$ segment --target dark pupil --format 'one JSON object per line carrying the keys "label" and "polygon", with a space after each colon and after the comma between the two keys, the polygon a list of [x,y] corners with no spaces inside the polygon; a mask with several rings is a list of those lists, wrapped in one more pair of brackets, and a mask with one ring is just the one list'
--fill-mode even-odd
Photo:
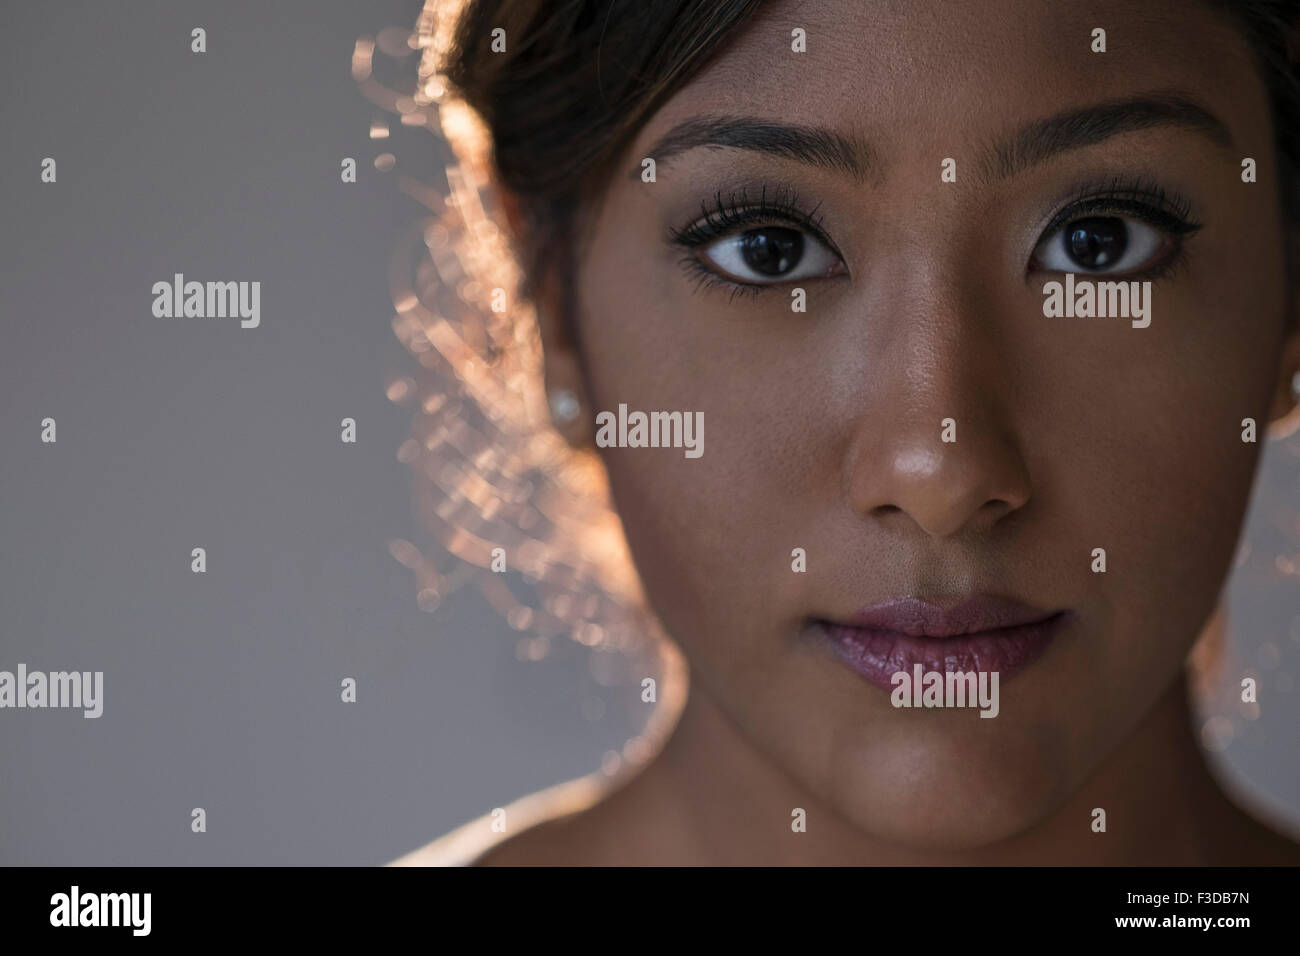
{"label": "dark pupil", "polygon": [[1098,268],[1110,265],[1122,257],[1127,244],[1127,230],[1122,219],[1111,217],[1098,217],[1078,220],[1071,224],[1066,233],[1066,242],[1069,255],[1079,265],[1088,268]]}
{"label": "dark pupil", "polygon": [[798,262],[802,252],[803,235],[796,230],[778,227],[767,227],[744,233],[742,249],[745,263],[759,273],[769,276],[778,276],[788,271]]}

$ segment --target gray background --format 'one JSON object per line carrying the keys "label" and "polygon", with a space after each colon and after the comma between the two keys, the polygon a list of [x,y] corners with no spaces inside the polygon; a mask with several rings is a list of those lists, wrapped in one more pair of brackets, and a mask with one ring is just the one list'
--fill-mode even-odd
{"label": "gray background", "polygon": [[[105,716],[87,721],[76,711],[0,710],[0,864],[366,864],[384,862],[513,797],[590,771],[631,729],[619,705],[592,721],[591,699],[612,694],[594,684],[577,654],[530,665],[515,661],[515,635],[470,592],[428,615],[417,608],[412,575],[387,553],[390,538],[416,539],[407,468],[394,455],[409,431],[410,413],[383,397],[387,381],[416,367],[393,336],[385,270],[398,233],[421,213],[371,161],[392,144],[367,138],[370,119],[383,115],[360,96],[348,71],[355,38],[415,22],[418,0],[138,2],[4,3],[0,18],[0,321],[0,669],[104,670]],[[1272,566],[1275,552],[1296,556],[1297,444],[1269,450],[1237,619],[1252,641],[1238,650],[1265,678],[1263,717],[1243,724],[1224,756],[1234,786],[1300,820],[1295,733],[1300,723],[1300,691],[1289,690],[1300,653],[1300,589]],[[236,319],[154,319],[150,285],[179,271],[191,279],[262,281],[262,327],[244,330]],[[359,443],[342,445],[337,424],[346,415],[359,421]],[[341,677],[358,678],[359,703],[339,703]],[[207,548],[208,574],[190,573],[190,548]],[[339,161],[358,159],[359,183],[340,183]],[[58,160],[58,184],[38,181],[43,156]],[[208,833],[190,833],[190,808],[207,809]],[[190,29],[207,29],[207,54],[190,53]],[[39,422],[57,419],[58,444],[40,443]]]}

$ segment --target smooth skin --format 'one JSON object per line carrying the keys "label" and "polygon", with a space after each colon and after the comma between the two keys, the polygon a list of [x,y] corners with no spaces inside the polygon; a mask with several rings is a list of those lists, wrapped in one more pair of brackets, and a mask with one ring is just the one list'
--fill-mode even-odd
{"label": "smooth skin", "polygon": [[[641,128],[584,221],[577,256],[578,342],[564,341],[555,287],[542,300],[549,386],[574,388],[588,409],[703,410],[706,453],[693,461],[674,449],[600,449],[647,597],[691,665],[690,699],[665,748],[625,785],[587,809],[525,829],[491,850],[480,863],[807,864],[1239,864],[1300,862],[1296,846],[1237,809],[1208,772],[1192,730],[1183,665],[1221,594],[1251,491],[1260,445],[1241,441],[1242,418],[1266,424],[1291,412],[1290,381],[1300,364],[1297,310],[1288,295],[1267,93],[1239,33],[1198,4],[874,2],[831,0],[815,4],[774,3]],[[837,660],[809,623],[907,594],[948,602],[973,591],[1009,596],[1042,610],[1070,609],[1073,622],[1030,667],[1003,684],[997,719],[958,709],[904,710]],[[1137,178],[1180,196],[1201,228],[1186,239],[1176,268],[1152,279],[1152,324],[1139,330],[1123,319],[1045,319],[1042,284],[1063,275],[1031,266],[1046,226],[1081,182]],[[667,234],[696,220],[715,191],[793,183],[805,208],[815,205],[843,267],[748,294],[698,283]],[[677,123],[705,115],[824,127],[864,146],[870,163],[856,174],[740,148],[691,148],[660,164],[654,184],[641,181],[640,162]],[[1177,93],[1219,119],[1227,136],[1163,120],[1039,157],[1004,176],[995,147],[1030,122],[1101,103]],[[1241,182],[1241,159],[1257,159],[1258,183]],[[807,549],[807,573],[791,572],[791,549]],[[1108,52],[1091,52],[1093,27],[1106,27]],[[792,28],[807,30],[807,53],[791,53]],[[793,286],[807,290],[807,312],[791,312]],[[939,440],[944,418],[957,421],[957,442]],[[793,809],[807,811],[807,833],[791,832]],[[1107,573],[1090,570],[1096,547],[1107,549]],[[945,157],[956,158],[956,183],[940,180]],[[1092,831],[1094,807],[1106,810],[1106,833]]]}

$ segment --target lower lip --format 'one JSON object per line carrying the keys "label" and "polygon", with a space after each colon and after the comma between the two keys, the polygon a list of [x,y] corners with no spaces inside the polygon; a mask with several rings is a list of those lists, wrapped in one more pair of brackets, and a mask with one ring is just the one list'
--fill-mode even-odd
{"label": "lower lip", "polygon": [[853,670],[870,682],[886,690],[893,689],[892,675],[901,671],[911,674],[918,663],[924,671],[950,672],[998,672],[1000,681],[1004,681],[1033,662],[1063,627],[1067,613],[1061,612],[1040,622],[950,637],[921,637],[884,629],[858,627],[820,622],[816,626],[828,639],[840,658]]}

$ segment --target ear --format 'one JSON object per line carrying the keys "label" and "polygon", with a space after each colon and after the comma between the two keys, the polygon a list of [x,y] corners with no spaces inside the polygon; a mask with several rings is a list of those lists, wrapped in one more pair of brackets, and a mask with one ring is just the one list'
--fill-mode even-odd
{"label": "ear", "polygon": [[1270,433],[1275,437],[1285,437],[1300,428],[1300,296],[1293,296],[1289,308],[1291,313],[1289,330],[1283,343],[1270,413]]}
{"label": "ear", "polygon": [[573,446],[580,447],[593,442],[593,418],[582,371],[575,317],[572,313],[575,298],[573,284],[577,272],[573,267],[573,247],[568,238],[530,235],[533,227],[528,221],[518,196],[503,187],[497,191],[511,230],[520,249],[539,241],[548,245],[555,253],[533,261],[545,263],[545,272],[535,277],[534,303],[543,350],[544,366],[544,386],[554,428]]}

